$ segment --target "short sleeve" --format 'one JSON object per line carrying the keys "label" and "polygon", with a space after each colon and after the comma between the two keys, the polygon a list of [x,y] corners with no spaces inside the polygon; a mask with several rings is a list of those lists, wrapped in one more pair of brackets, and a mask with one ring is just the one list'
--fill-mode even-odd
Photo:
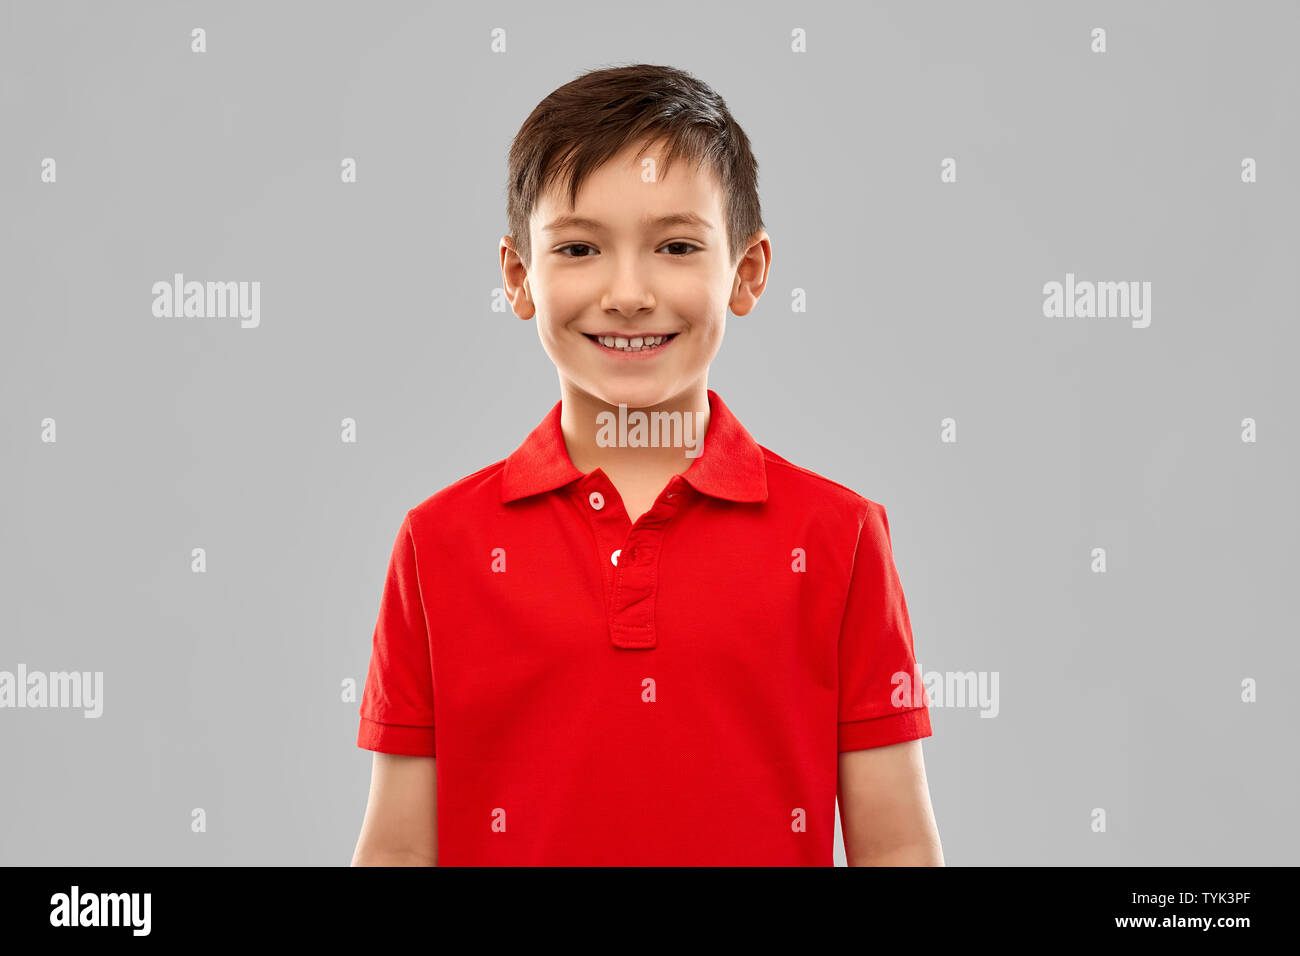
{"label": "short sleeve", "polygon": [[859,532],[838,646],[838,752],[860,750],[926,737],[932,734],[924,684],[915,656],[909,615],[893,556],[887,514],[884,507],[871,501]]}
{"label": "short sleeve", "polygon": [[397,536],[387,570],[359,714],[360,722],[357,745],[363,749],[401,755],[435,756],[433,676],[431,647],[417,572],[415,547],[409,511]]}

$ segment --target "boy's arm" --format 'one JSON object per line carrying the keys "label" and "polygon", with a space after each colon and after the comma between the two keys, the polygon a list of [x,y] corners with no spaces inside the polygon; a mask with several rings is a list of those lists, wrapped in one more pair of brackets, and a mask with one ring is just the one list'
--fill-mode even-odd
{"label": "boy's arm", "polygon": [[848,866],[945,866],[928,791],[920,738],[895,744],[842,752],[838,756],[838,802]]}
{"label": "boy's arm", "polygon": [[360,835],[351,866],[437,866],[436,805],[436,757],[406,756],[375,752],[369,797]]}

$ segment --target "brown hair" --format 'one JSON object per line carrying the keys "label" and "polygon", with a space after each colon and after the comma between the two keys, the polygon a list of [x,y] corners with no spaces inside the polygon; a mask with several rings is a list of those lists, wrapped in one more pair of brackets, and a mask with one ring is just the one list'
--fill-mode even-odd
{"label": "brown hair", "polygon": [[677,156],[709,165],[721,182],[731,263],[737,262],[749,238],[763,227],[757,188],[758,169],[748,138],[714,89],[682,70],[666,66],[639,64],[590,71],[553,91],[536,106],[513,139],[508,158],[507,218],[510,232],[525,268],[531,265],[529,218],[552,176],[561,177],[561,188],[567,187],[571,208],[585,179],[629,144],[642,143],[638,158],[653,144],[663,139],[667,145],[661,167],[662,175]]}

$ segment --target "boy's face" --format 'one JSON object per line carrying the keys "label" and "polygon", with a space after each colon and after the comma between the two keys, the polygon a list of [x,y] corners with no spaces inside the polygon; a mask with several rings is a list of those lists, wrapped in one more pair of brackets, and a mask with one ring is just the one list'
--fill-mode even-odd
{"label": "boy's face", "polygon": [[[722,341],[728,308],[738,316],[749,312],[765,287],[771,245],[765,232],[756,233],[737,263],[730,260],[721,186],[707,165],[698,170],[689,159],[676,159],[668,175],[662,175],[659,149],[652,149],[638,162],[634,145],[594,171],[584,183],[573,210],[555,188],[541,196],[530,220],[532,267],[525,269],[508,236],[501,243],[503,279],[515,314],[524,319],[536,316],[542,345],[558,370],[564,395],[584,393],[606,404],[641,408],[697,400],[705,393],[708,368]],[[609,349],[591,337],[610,334],[630,340],[649,335],[673,335],[667,343],[637,355]],[[655,221],[682,214],[699,221]]]}

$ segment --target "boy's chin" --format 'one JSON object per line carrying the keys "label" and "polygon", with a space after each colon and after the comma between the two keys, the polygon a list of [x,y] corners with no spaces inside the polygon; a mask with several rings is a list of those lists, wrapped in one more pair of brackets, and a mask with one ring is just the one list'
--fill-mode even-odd
{"label": "boy's chin", "polygon": [[596,381],[591,383],[587,391],[600,402],[615,408],[623,404],[629,409],[649,407],[662,404],[673,398],[673,391],[667,384],[651,381],[640,384]]}

